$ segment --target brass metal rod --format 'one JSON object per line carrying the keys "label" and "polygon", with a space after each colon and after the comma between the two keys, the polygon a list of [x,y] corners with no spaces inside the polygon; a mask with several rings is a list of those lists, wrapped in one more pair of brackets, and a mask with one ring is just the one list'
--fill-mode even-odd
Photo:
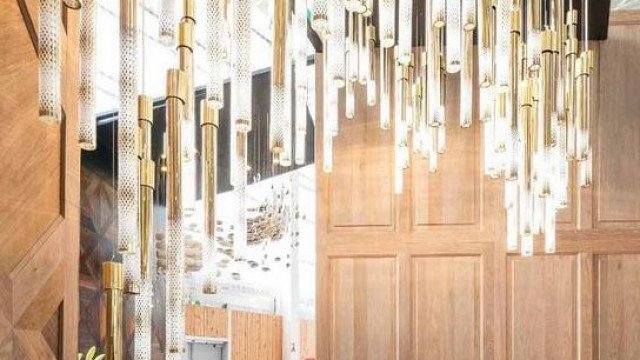
{"label": "brass metal rod", "polygon": [[113,262],[104,262],[102,265],[102,276],[103,284],[106,294],[106,329],[107,333],[106,350],[106,360],[123,360],[123,296],[124,280],[123,267],[121,263]]}
{"label": "brass metal rod", "polygon": [[139,149],[140,167],[140,203],[139,207],[140,255],[141,276],[146,279],[150,274],[150,264],[153,223],[153,195],[155,184],[155,164],[151,158],[153,111],[152,100],[149,96],[140,95],[138,98],[138,108],[140,151]]}
{"label": "brass metal rod", "polygon": [[184,113],[186,87],[185,80],[186,76],[184,72],[178,69],[169,69],[167,72],[167,91],[166,108],[167,130],[167,202],[167,221],[177,221],[182,218],[182,198],[181,188],[182,166],[182,143],[181,139],[182,131],[182,121]]}
{"label": "brass metal rod", "polygon": [[217,146],[219,122],[219,109],[216,108],[209,102],[202,100],[200,104],[201,111],[202,153],[203,160],[202,165],[203,166],[202,173],[203,191],[202,195],[204,215],[204,228],[206,239],[211,241],[215,239],[216,217],[215,207],[217,190]]}
{"label": "brass metal rod", "polygon": [[289,0],[274,0],[273,33],[273,57],[272,80],[274,86],[284,86],[285,76],[286,46],[289,8]]}

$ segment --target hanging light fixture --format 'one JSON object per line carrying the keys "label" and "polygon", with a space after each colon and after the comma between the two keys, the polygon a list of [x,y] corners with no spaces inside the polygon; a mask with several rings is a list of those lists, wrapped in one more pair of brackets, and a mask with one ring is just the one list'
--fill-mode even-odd
{"label": "hanging light fixture", "polygon": [[181,360],[184,350],[184,308],[183,304],[184,250],[182,202],[182,189],[181,185],[182,173],[182,123],[185,112],[186,96],[186,74],[178,69],[169,69],[167,73],[167,89],[166,108],[167,130],[167,176],[166,185],[167,197],[166,244],[167,263],[166,280],[166,337],[167,359]]}
{"label": "hanging light fixture", "polygon": [[[590,76],[594,70],[593,57],[586,40],[580,52],[578,38],[578,12],[565,0],[540,1],[484,0],[426,0],[424,35],[412,32],[414,1],[398,0],[398,24],[394,24],[396,7],[394,0],[380,0],[378,4],[379,83],[380,125],[382,129],[394,128],[394,186],[396,194],[402,192],[403,170],[409,165],[410,143],[415,153],[427,159],[429,172],[437,172],[438,156],[446,151],[446,127],[447,77],[460,73],[459,125],[468,128],[473,122],[474,76],[479,86],[479,118],[482,128],[485,175],[495,179],[504,176],[505,206],[507,217],[507,247],[510,252],[519,249],[524,257],[533,254],[533,237],[544,233],[545,251],[554,253],[556,210],[567,206],[570,160],[575,160],[577,169],[577,185],[588,186],[592,181],[592,149],[590,143]],[[375,45],[370,28],[363,26],[363,1],[330,2],[328,6],[328,28],[313,26],[322,39],[328,39],[323,54],[326,61],[323,90],[324,96],[324,169],[328,172],[332,170],[333,138],[338,133],[337,90],[346,81],[345,98],[346,119],[354,117],[356,97],[355,84],[360,83],[367,85],[367,104],[374,105],[372,81],[374,57],[366,46]],[[588,40],[588,0],[583,0],[582,38]],[[424,44],[425,53],[415,53],[412,49],[414,39]],[[323,19],[323,4],[314,4],[314,18]],[[478,43],[477,59],[472,44],[477,32]],[[346,49],[341,43],[347,32]]]}
{"label": "hanging light fixture", "polygon": [[289,14],[290,6],[288,0],[275,0],[273,8],[273,58],[271,78],[271,121],[269,130],[270,142],[270,146],[273,157],[273,163],[285,167],[291,165],[292,154],[291,137],[291,96],[290,75],[289,32]]}
{"label": "hanging light fixture", "polygon": [[216,251],[215,246],[216,214],[215,210],[217,189],[217,152],[219,120],[219,113],[214,101],[202,100],[200,106],[202,142],[202,194],[205,242],[204,247],[205,253],[203,257],[205,279],[203,287],[203,293],[208,294],[215,293],[215,257]]}
{"label": "hanging light fixture", "polygon": [[94,107],[95,103],[94,85],[95,71],[95,60],[96,9],[94,0],[85,0],[84,5],[80,11],[80,44],[79,48],[80,58],[79,112],[78,129],[78,139],[80,148],[90,151],[95,150],[97,145],[96,132],[96,116]]}
{"label": "hanging light fixture", "polygon": [[176,5],[175,0],[160,0],[160,8],[159,31],[159,36],[160,42],[164,45],[168,47],[174,45],[176,40],[175,31],[176,27],[175,16],[175,11]]}
{"label": "hanging light fixture", "polygon": [[295,161],[296,165],[303,165],[306,160],[306,143],[307,121],[307,40],[307,0],[295,0],[294,7],[295,12],[294,19],[294,38],[295,89]]}
{"label": "hanging light fixture", "polygon": [[251,49],[251,0],[238,0],[233,2],[232,41],[233,47],[233,65],[231,79],[231,182],[234,187],[234,193],[236,197],[237,215],[236,231],[234,241],[234,255],[238,258],[243,258],[246,245],[246,214],[245,210],[247,179],[247,138],[252,126],[251,122],[252,116]]}
{"label": "hanging light fixture", "polygon": [[61,2],[58,0],[41,0],[39,6],[38,43],[39,65],[39,116],[40,120],[47,124],[60,123],[61,119],[60,80],[61,65],[60,54],[60,26]]}

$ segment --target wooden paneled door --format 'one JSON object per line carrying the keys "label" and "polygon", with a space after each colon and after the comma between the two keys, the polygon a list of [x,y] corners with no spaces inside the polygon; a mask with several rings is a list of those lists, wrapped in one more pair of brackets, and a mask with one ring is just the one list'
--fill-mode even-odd
{"label": "wooden paneled door", "polygon": [[[405,171],[403,194],[393,195],[393,130],[379,130],[378,107],[366,107],[363,88],[357,86],[356,118],[347,120],[340,116],[339,135],[335,138],[333,172],[324,174],[322,146],[316,146],[317,182],[317,355],[319,360],[494,360],[640,359],[640,159],[640,52],[640,12],[613,15],[608,40],[593,46],[599,66],[593,78],[594,187],[578,190],[573,187],[568,209],[560,211],[557,253],[544,255],[542,244],[536,243],[536,256],[528,260],[506,251],[502,180],[491,180],[483,175],[481,130],[476,122],[470,130],[458,127],[458,75],[447,76],[447,152],[439,158],[438,173],[429,175],[425,160],[413,155],[410,168]],[[322,75],[321,56],[316,56],[316,144],[322,144]]]}
{"label": "wooden paneled door", "polygon": [[38,120],[38,61],[35,46],[38,17],[38,1],[34,0],[3,1],[0,23],[0,79],[2,86],[0,97],[0,358],[21,360],[62,359],[75,359],[77,351],[79,231],[79,171],[80,155],[76,136],[78,67],[77,44],[77,13],[66,11],[62,37],[62,91],[63,121],[58,125],[47,125]]}

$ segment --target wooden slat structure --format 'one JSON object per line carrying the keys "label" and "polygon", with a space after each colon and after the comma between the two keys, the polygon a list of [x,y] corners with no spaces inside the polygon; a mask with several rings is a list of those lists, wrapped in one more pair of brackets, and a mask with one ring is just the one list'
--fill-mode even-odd
{"label": "wooden slat structure", "polygon": [[62,123],[58,125],[47,125],[38,120],[38,59],[33,41],[38,22],[38,2],[34,0],[3,1],[0,25],[0,81],[4,90],[0,93],[0,165],[2,172],[0,179],[0,287],[0,359],[75,359],[77,351],[78,305],[79,217],[80,150],[77,144],[78,74],[78,13],[64,9],[61,40],[62,74],[61,94],[63,113]]}
{"label": "wooden slat structure", "polygon": [[[378,107],[367,108],[362,88],[356,87],[356,117],[352,120],[340,119],[339,135],[334,140],[334,171],[328,175],[317,167],[317,356],[318,360],[385,359],[407,360],[496,359],[640,359],[640,183],[640,59],[640,18],[635,14],[613,15],[606,42],[593,43],[599,67],[592,81],[593,98],[594,186],[577,192],[573,186],[569,207],[560,213],[557,254],[546,255],[541,243],[536,243],[536,255],[530,260],[505,251],[505,212],[503,206],[503,182],[491,180],[483,175],[481,130],[476,122],[470,130],[458,128],[458,76],[448,76],[447,129],[447,153],[440,157],[438,173],[428,174],[425,162],[415,155],[404,176],[404,193],[393,195],[393,131],[379,130]],[[316,144],[322,144],[322,66],[316,66]],[[316,146],[316,164],[323,164],[322,146]]]}

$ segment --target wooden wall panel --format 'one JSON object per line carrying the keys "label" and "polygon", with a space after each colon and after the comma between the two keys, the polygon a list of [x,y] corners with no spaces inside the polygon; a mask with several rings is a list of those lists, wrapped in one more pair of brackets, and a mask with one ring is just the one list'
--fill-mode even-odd
{"label": "wooden wall panel", "polygon": [[509,317],[508,340],[511,359],[552,360],[572,359],[576,358],[576,304],[577,300],[576,261],[575,255],[541,255],[531,259],[509,258],[509,275],[508,279],[509,297]]}
{"label": "wooden wall panel", "polygon": [[481,172],[476,164],[480,164],[479,151],[480,127],[462,128],[459,125],[460,80],[458,75],[447,76],[447,98],[446,115],[448,120],[446,126],[446,153],[438,157],[438,171],[432,175],[428,171],[428,161],[420,156],[413,156],[412,167],[409,171],[412,177],[411,190],[413,205],[414,226],[437,226],[448,225],[452,226],[471,225],[476,223],[480,214],[480,202],[478,189],[482,180]]}
{"label": "wooden wall panel", "polygon": [[[447,153],[440,157],[439,173],[428,175],[425,161],[412,154],[411,167],[406,171],[403,194],[394,195],[391,186],[372,186],[363,198],[340,196],[341,204],[334,203],[335,194],[347,193],[348,181],[361,181],[362,171],[338,169],[332,173],[322,172],[322,95],[318,95],[316,120],[317,206],[317,359],[448,359],[453,358],[494,360],[567,359],[583,360],[640,358],[636,344],[640,344],[640,295],[638,291],[640,252],[640,148],[640,109],[636,98],[640,90],[640,17],[637,12],[611,27],[608,41],[592,44],[598,69],[592,79],[593,113],[594,186],[577,190],[571,176],[569,206],[558,213],[557,254],[545,255],[542,237],[536,237],[534,259],[524,259],[505,250],[504,182],[483,177],[480,129],[477,120],[471,129],[457,128],[456,77],[449,77],[451,88],[448,106]],[[369,152],[393,154],[393,141],[360,142],[363,127],[378,124],[378,113],[364,109],[354,122],[342,121],[334,152],[336,162],[370,156]],[[363,218],[367,209],[393,219],[390,224]],[[390,212],[380,212],[381,199],[393,198]],[[372,307],[381,326],[371,325]],[[392,185],[392,167],[384,166]],[[316,79],[322,79],[321,66],[317,66]],[[321,94],[322,82],[317,82],[316,94]],[[337,226],[335,219],[349,219]],[[355,221],[352,212],[362,216]]]}
{"label": "wooden wall panel", "polygon": [[396,327],[397,321],[395,313],[396,303],[396,267],[394,258],[359,258],[353,259],[332,259],[332,271],[333,297],[335,301],[332,310],[332,316],[333,336],[331,340],[332,359],[339,360],[355,359],[386,360],[397,358],[396,351]]}
{"label": "wooden wall panel", "polygon": [[316,341],[315,320],[300,320],[300,360],[308,360],[316,358]]}
{"label": "wooden wall panel", "polygon": [[640,82],[636,76],[640,71],[640,25],[624,25],[611,27],[609,33],[609,39],[601,44],[599,76],[599,111],[595,144],[597,148],[597,175],[599,179],[597,183],[598,206],[597,211],[597,227],[640,226],[640,181],[638,181],[638,155],[640,151],[640,102],[632,99],[640,90]]}
{"label": "wooden wall panel", "polygon": [[481,349],[480,332],[481,328],[480,313],[480,292],[481,276],[479,257],[419,257],[412,260],[413,317],[414,326],[413,331],[414,359],[469,360],[482,358]]}
{"label": "wooden wall panel", "polygon": [[[392,139],[392,131],[380,131],[379,123],[376,114],[378,107],[369,107],[358,101],[355,119],[346,120],[343,106],[339,110],[340,132],[349,136],[338,136],[334,138],[334,147],[333,176],[330,180],[332,185],[328,187],[327,201],[331,212],[326,225],[330,230],[362,228],[389,228],[394,226],[394,204],[392,171],[393,167],[393,154],[388,151],[387,145]],[[316,93],[317,102],[316,112],[322,115],[322,91]],[[316,139],[322,139],[322,127],[316,126]],[[321,86],[322,76],[316,76],[316,86]],[[361,99],[364,95],[359,88],[358,95]],[[322,164],[322,159],[316,158],[316,164]],[[372,193],[380,194],[376,198],[370,198]],[[341,98],[345,98],[342,91]]]}
{"label": "wooden wall panel", "polygon": [[186,321],[186,335],[191,336],[215,338],[227,338],[228,332],[228,311],[225,309],[211,307],[188,305],[185,313]]}
{"label": "wooden wall panel", "polygon": [[[0,166],[3,170],[0,180],[0,270],[0,359],[75,359],[78,340],[78,315],[79,203],[80,151],[77,145],[78,27],[78,13],[69,12],[66,17],[66,30],[61,32],[61,107],[65,115],[61,124],[46,125],[38,119],[38,57],[28,29],[38,29],[38,2],[34,0],[17,0],[3,3],[2,20],[0,24],[0,81],[5,91],[0,92]],[[50,325],[54,316],[59,318],[57,328]]]}
{"label": "wooden wall panel", "polygon": [[603,255],[597,257],[597,301],[596,305],[597,323],[597,338],[598,360],[625,360],[640,359],[640,255],[635,254],[627,255]]}
{"label": "wooden wall panel", "polygon": [[282,339],[282,320],[281,316],[238,311],[231,311],[231,331],[232,335],[231,342],[231,354],[233,360],[252,360],[256,359],[267,360],[281,360],[283,356]]}

